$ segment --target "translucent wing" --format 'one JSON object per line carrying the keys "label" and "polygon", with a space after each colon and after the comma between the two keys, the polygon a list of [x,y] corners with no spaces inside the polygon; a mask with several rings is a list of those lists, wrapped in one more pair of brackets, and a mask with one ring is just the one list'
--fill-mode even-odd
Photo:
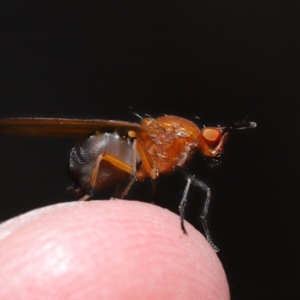
{"label": "translucent wing", "polygon": [[141,131],[143,127],[140,124],[123,121],[110,120],[92,119],[88,120],[82,119],[71,119],[49,118],[12,118],[10,119],[0,119],[0,134],[14,135],[35,136],[83,136],[95,133],[96,131],[103,132],[108,132],[117,131],[126,135],[129,129],[137,132]]}

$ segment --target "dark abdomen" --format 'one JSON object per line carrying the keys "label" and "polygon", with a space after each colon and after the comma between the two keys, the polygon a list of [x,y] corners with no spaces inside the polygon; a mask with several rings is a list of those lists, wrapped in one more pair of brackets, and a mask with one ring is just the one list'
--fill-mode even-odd
{"label": "dark abdomen", "polygon": [[[102,154],[111,154],[129,165],[132,165],[132,145],[133,143],[131,139],[121,137],[116,133],[105,133],[103,134],[95,134],[84,140],[79,141],[73,148],[70,155],[69,167],[71,176],[76,182],[79,188],[85,192],[88,190],[90,182],[91,175],[94,169],[97,158]],[[121,170],[104,160],[102,160],[99,169],[95,186],[95,190],[98,190],[111,187],[129,178],[131,175]]]}

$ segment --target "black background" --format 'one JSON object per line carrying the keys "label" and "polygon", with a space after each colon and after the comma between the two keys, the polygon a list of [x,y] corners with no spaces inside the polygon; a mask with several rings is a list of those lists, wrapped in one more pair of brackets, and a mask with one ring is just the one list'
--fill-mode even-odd
{"label": "black background", "polygon": [[[194,116],[199,116],[206,125],[229,124],[242,119],[250,112],[248,119],[259,123],[255,130],[235,132],[230,137],[222,164],[218,169],[208,170],[200,157],[192,162],[191,171],[212,188],[213,197],[209,220],[214,240],[221,249],[220,256],[227,274],[233,299],[299,299],[299,184],[298,180],[299,118],[299,9],[287,1],[162,1],[149,2],[131,1],[92,1],[79,3],[68,1],[11,1],[1,1],[0,16],[0,117],[58,117],[116,119],[139,122],[128,107],[134,107],[136,112],[149,114],[154,117],[164,114],[174,114],[194,120]],[[76,139],[70,138],[33,138],[0,136],[1,201],[0,205],[1,221],[38,207],[76,199],[64,189],[71,183],[67,173],[68,154]],[[174,174],[162,178],[159,184],[158,204],[176,212],[184,183],[180,175]],[[201,207],[201,192],[193,188],[187,219],[201,229],[197,216]],[[133,199],[141,198],[150,201],[150,183],[137,184],[127,197]]]}

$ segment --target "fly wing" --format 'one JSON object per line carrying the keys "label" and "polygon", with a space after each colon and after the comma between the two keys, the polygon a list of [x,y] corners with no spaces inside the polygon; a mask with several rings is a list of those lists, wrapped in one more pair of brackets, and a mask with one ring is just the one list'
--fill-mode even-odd
{"label": "fly wing", "polygon": [[10,119],[0,119],[0,134],[14,135],[33,136],[83,136],[92,134],[98,131],[101,132],[111,132],[116,131],[121,133],[127,135],[128,130],[133,130],[139,133],[143,128],[140,124],[123,121],[110,120],[92,119],[88,120],[82,119],[71,119],[49,118],[12,118]]}

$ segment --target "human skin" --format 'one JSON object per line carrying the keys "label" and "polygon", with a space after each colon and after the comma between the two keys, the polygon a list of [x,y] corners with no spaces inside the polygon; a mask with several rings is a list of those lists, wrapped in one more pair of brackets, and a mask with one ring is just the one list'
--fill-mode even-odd
{"label": "human skin", "polygon": [[230,298],[228,285],[225,273],[216,253],[202,235],[189,224],[185,223],[188,235],[183,234],[180,228],[178,215],[154,205],[136,201],[117,200],[63,203],[35,210],[0,224],[0,299],[112,299],[211,299],[226,300]]}

